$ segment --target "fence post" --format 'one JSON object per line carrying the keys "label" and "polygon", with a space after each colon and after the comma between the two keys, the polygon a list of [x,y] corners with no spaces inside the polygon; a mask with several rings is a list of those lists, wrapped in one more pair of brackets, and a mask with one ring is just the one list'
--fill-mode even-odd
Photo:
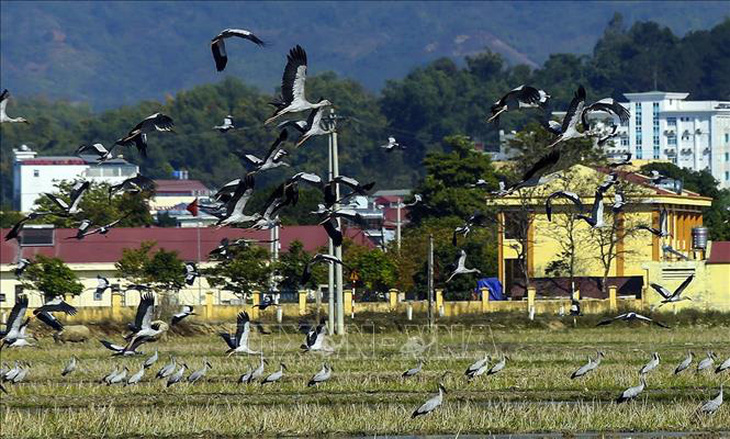
{"label": "fence post", "polygon": [[205,300],[205,315],[207,320],[211,320],[213,316],[214,293],[213,291],[206,291]]}
{"label": "fence post", "polygon": [[481,288],[481,309],[482,313],[490,312],[491,311],[490,307],[490,303],[489,292],[488,288]]}
{"label": "fence post", "polygon": [[352,304],[353,294],[351,289],[348,289],[343,291],[344,313],[345,317],[352,314]]}
{"label": "fence post", "polygon": [[123,291],[113,291],[112,294],[111,309],[112,317],[111,317],[113,321],[122,321],[122,310]]}
{"label": "fence post", "polygon": [[436,310],[440,310],[443,305],[443,291],[442,289],[438,289],[434,292],[436,293],[435,304]]}
{"label": "fence post", "polygon": [[301,315],[305,315],[306,313],[307,291],[305,290],[300,290],[299,293],[299,303],[298,301],[299,309],[299,314]]}
{"label": "fence post", "polygon": [[260,291],[252,291],[252,301],[251,314],[251,318],[255,320],[259,317],[259,308],[257,307],[252,306],[260,304],[261,295]]}
{"label": "fence post", "polygon": [[390,289],[388,294],[389,298],[389,302],[390,310],[394,312],[397,308],[398,301],[399,297],[399,293],[397,289]]}
{"label": "fence post", "polygon": [[609,295],[609,307],[610,311],[616,311],[618,307],[617,304],[617,288],[615,285],[611,285],[608,289]]}
{"label": "fence post", "polygon": [[528,287],[527,291],[528,301],[528,308],[527,306],[528,313],[535,307],[536,293],[536,288],[534,287]]}

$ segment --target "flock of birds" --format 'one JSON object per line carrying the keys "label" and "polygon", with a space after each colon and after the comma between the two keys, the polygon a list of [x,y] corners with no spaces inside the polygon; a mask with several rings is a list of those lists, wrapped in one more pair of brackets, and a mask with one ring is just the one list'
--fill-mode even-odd
{"label": "flock of birds", "polygon": [[[298,45],[289,51],[282,78],[281,94],[271,102],[275,112],[263,122],[266,126],[285,116],[308,112],[307,119],[282,121],[276,126],[280,131],[264,157],[244,153],[241,158],[252,168],[244,177],[226,182],[215,195],[211,204],[199,204],[200,209],[218,218],[217,227],[230,226],[269,229],[280,224],[279,214],[284,207],[296,205],[299,195],[299,184],[311,185],[321,191],[323,202],[315,213],[335,246],[342,246],[341,218],[362,225],[363,219],[356,211],[340,207],[340,203],[357,194],[366,195],[376,182],[362,184],[354,178],[341,175],[326,181],[315,173],[298,172],[281,183],[271,194],[262,212],[246,213],[246,208],[255,188],[255,176],[268,170],[290,166],[285,160],[290,153],[284,146],[289,140],[289,128],[299,134],[294,148],[302,147],[308,139],[333,133],[335,121],[326,119],[325,110],[333,104],[323,97],[314,102],[307,99],[305,91],[308,64],[306,51]],[[502,181],[493,196],[504,197],[522,188],[544,184],[551,179],[546,174],[560,159],[566,141],[581,138],[592,138],[599,147],[617,135],[617,124],[608,132],[592,129],[587,117],[594,112],[609,113],[625,123],[630,117],[629,111],[609,97],[587,105],[585,88],[579,86],[561,123],[550,121],[545,126],[555,137],[547,154],[540,158],[518,180],[509,185]],[[146,285],[130,285],[142,294],[134,322],[130,323],[122,345],[102,339],[102,344],[117,357],[144,355],[137,348],[158,339],[167,330],[164,322],[154,320],[155,299]],[[31,319],[36,318],[59,332],[63,327],[53,313],[76,314],[76,309],[59,297],[49,300],[26,318],[28,298],[19,295],[2,334],[1,348],[31,346],[26,329]],[[83,196],[90,186],[89,181],[78,181],[72,188],[67,200],[52,194],[46,194],[55,207],[51,211],[32,212],[19,221],[5,236],[6,240],[19,238],[26,222],[49,215],[79,219],[78,232],[71,239],[82,239],[93,234],[106,234],[125,217],[95,228],[79,206]],[[148,134],[173,132],[174,122],[171,116],[156,112],[140,122],[108,149],[99,143],[79,146],[75,154],[95,155],[97,164],[112,159],[115,147],[134,147],[143,157],[147,156]],[[239,377],[241,383],[275,383],[283,378],[286,366],[282,363],[277,371],[264,376],[267,360],[262,352],[253,350],[248,344],[252,323],[247,313],[241,312],[237,317],[236,333],[220,333],[228,348],[227,355],[244,354],[259,355],[259,364]],[[593,228],[604,227],[604,198],[608,190],[618,183],[618,169],[631,163],[630,155],[609,164],[611,172],[595,192],[591,212],[583,213],[583,201],[576,193],[558,190],[547,197],[544,207],[550,220],[553,201],[558,198],[569,200],[579,211],[577,217]],[[493,104],[488,122],[497,122],[503,113],[526,108],[543,108],[551,96],[543,90],[523,85],[510,91]],[[171,356],[170,361],[156,373],[156,378],[165,380],[168,387],[184,381],[194,383],[203,379],[212,367],[208,361],[185,378],[188,367]],[[234,37],[245,39],[261,47],[266,44],[249,30],[226,29],[212,39],[211,48],[217,71],[223,71],[228,63],[226,40]],[[159,355],[156,350],[132,375],[128,367],[116,368],[100,380],[107,385],[121,384],[132,385],[141,382],[147,369],[158,361]],[[109,199],[120,193],[138,194],[154,190],[154,180],[139,174],[109,188]],[[469,366],[465,373],[469,380],[498,373],[506,367],[506,355],[490,366],[491,357],[485,356]],[[332,351],[325,341],[327,330],[323,321],[307,328],[303,351]],[[659,366],[660,354],[654,353],[652,360],[640,370],[640,385],[624,390],[616,401],[620,403],[637,397],[646,387],[645,375]],[[23,382],[29,374],[30,365],[18,360],[14,367],[1,369],[0,381],[15,384]],[[489,218],[477,212],[454,230],[453,243],[457,247],[459,235],[466,237],[474,226],[483,226]],[[691,275],[673,292],[657,284],[650,285],[663,297],[661,305],[687,299],[681,293],[693,279]],[[446,390],[439,380],[437,394],[414,411],[413,418],[430,413],[442,404]],[[344,264],[339,258],[326,254],[317,254],[306,265],[301,279],[304,284],[311,274],[311,266],[317,263]],[[466,268],[466,251],[460,250],[448,282],[458,275],[480,273],[477,268]],[[25,118],[7,116],[8,91],[4,90],[0,96],[0,123],[29,123]],[[600,352],[572,374],[571,378],[583,377],[598,367],[604,355]],[[334,370],[330,364],[325,363],[306,385],[313,386],[330,380]],[[251,244],[249,240],[225,241],[210,253],[228,258],[232,247]],[[617,321],[639,320],[664,325],[644,316],[632,312],[599,322],[604,325]],[[722,386],[718,396],[701,407],[700,412],[714,413],[723,402]],[[224,133],[236,128],[233,117],[229,115],[212,129]],[[663,211],[660,228],[638,227],[660,237],[669,236]],[[193,306],[185,306],[170,320],[173,326],[194,313]],[[626,202],[623,192],[617,188],[612,210],[619,213]],[[380,147],[389,151],[407,149],[392,136]],[[715,354],[710,354],[697,365],[698,371],[708,369],[715,362]],[[198,274],[195,264],[186,264],[186,281],[191,284]],[[61,373],[65,376],[77,370],[79,360],[73,356]],[[416,375],[425,367],[423,361],[401,375],[405,379]],[[33,261],[19,259],[15,274],[19,276]],[[675,374],[688,369],[692,361],[692,354],[676,368]],[[109,288],[109,281],[100,276],[97,291]],[[730,369],[729,358],[715,369],[717,373]],[[484,187],[486,182],[479,179],[472,187]],[[349,188],[348,194],[340,194],[339,187]],[[660,180],[661,176],[655,175],[651,181]],[[257,306],[270,306],[270,301]]]}

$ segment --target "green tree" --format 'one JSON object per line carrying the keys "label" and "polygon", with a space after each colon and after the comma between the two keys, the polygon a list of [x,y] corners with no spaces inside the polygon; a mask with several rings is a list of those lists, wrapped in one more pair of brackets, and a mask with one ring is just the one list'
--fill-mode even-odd
{"label": "green tree", "polygon": [[371,249],[364,246],[352,244],[346,248],[343,256],[348,266],[357,274],[367,290],[377,292],[384,292],[395,286],[397,275],[397,268],[392,256],[392,252],[386,253],[379,249]]}
{"label": "green tree", "polygon": [[326,281],[326,267],[322,264],[318,264],[312,267],[312,276],[306,285],[301,285],[301,277],[305,267],[312,257],[309,253],[305,251],[302,241],[295,240],[290,245],[287,252],[280,255],[276,270],[280,288],[291,291],[296,291],[301,287],[313,289]]}
{"label": "green tree", "polygon": [[244,245],[229,249],[231,256],[209,268],[203,270],[203,274],[211,285],[224,290],[230,291],[238,296],[243,300],[247,300],[253,291],[265,291],[269,284],[274,268],[269,262],[269,252],[261,246],[255,245]]}
{"label": "green tree", "polygon": [[47,299],[51,299],[56,296],[61,295],[80,295],[84,289],[77,276],[61,259],[42,255],[38,255],[33,263],[28,267],[24,273],[22,281],[23,287],[41,292]]}
{"label": "green tree", "polygon": [[176,296],[179,290],[184,287],[184,262],[180,260],[176,251],[168,251],[162,248],[152,251],[157,244],[153,241],[143,241],[138,249],[124,249],[122,256],[115,265],[121,276],[133,283],[146,284],[160,294]]}
{"label": "green tree", "polygon": [[[121,218],[120,227],[134,227],[152,225],[155,219],[150,215],[148,202],[152,193],[130,194],[126,193],[115,196],[109,201],[109,185],[105,183],[97,183],[93,182],[84,194],[79,204],[82,213],[69,217],[57,216],[53,215],[44,217],[37,221],[45,223],[51,223],[58,227],[76,227],[84,219],[88,219],[96,226],[103,226]],[[53,194],[69,203],[69,194],[75,182],[64,181],[57,184],[58,191]],[[37,202],[37,211],[57,211],[58,207],[47,197],[40,197]]]}

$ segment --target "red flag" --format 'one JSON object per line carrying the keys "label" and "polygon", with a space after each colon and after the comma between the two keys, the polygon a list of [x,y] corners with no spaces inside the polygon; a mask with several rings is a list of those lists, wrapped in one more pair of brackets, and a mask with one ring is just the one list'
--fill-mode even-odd
{"label": "red flag", "polygon": [[197,217],[198,215],[198,200],[197,197],[194,201],[187,205],[186,210],[190,212],[193,216]]}

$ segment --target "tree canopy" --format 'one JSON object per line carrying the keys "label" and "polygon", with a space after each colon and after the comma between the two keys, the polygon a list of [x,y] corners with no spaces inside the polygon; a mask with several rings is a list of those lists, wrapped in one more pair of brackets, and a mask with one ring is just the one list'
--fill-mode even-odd
{"label": "tree canopy", "polygon": [[42,255],[38,255],[33,262],[25,271],[23,275],[22,282],[24,288],[28,288],[40,292],[48,299],[52,298],[59,295],[63,296],[68,295],[80,295],[83,291],[83,286],[78,280],[76,275],[61,259]]}

